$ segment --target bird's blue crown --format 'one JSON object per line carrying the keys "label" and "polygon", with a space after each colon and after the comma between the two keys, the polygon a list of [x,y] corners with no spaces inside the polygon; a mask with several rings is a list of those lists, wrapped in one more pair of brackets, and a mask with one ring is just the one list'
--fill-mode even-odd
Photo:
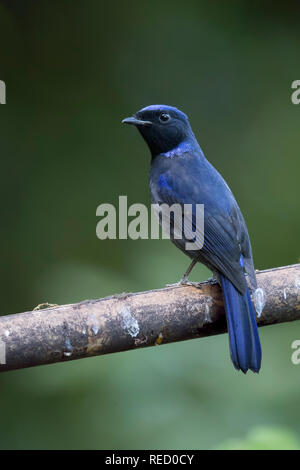
{"label": "bird's blue crown", "polygon": [[143,108],[137,113],[143,113],[148,111],[157,112],[173,112],[175,113],[183,119],[188,120],[188,116],[180,110],[178,108],[171,106],[162,104],[159,104],[155,105],[151,105]]}

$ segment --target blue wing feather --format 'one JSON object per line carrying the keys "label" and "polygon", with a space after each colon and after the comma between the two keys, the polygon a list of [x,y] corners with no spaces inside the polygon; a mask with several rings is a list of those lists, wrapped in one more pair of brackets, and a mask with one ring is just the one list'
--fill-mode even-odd
{"label": "blue wing feather", "polygon": [[182,240],[173,240],[176,245],[190,256],[198,259],[220,275],[221,286],[223,291],[229,336],[231,357],[235,367],[246,373],[248,369],[258,373],[261,363],[261,349],[254,310],[243,269],[247,269],[252,287],[256,287],[256,278],[254,269],[250,242],[246,225],[240,210],[229,188],[221,176],[201,154],[197,157],[185,154],[184,158],[176,158],[170,159],[158,156],[152,164],[150,176],[150,188],[153,202],[157,203],[178,204],[192,204],[193,208],[191,216],[193,231],[197,230],[195,217],[196,209],[195,204],[204,204],[204,245],[201,250],[190,253],[185,251],[185,240],[184,233]]}

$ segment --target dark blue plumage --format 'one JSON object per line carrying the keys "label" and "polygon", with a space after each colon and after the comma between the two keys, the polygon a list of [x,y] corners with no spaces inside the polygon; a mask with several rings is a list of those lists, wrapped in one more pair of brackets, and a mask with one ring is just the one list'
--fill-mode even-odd
{"label": "dark blue plumage", "polygon": [[164,105],[153,105],[139,111],[133,116],[122,121],[136,126],[147,143],[152,156],[150,175],[150,189],[152,202],[156,204],[193,204],[189,220],[194,231],[200,229],[196,225],[196,204],[204,204],[204,246],[187,252],[185,235],[181,224],[182,239],[175,239],[171,231],[171,238],[174,244],[188,255],[193,261],[186,274],[190,272],[196,261],[202,262],[211,269],[222,287],[229,335],[231,358],[235,368],[246,373],[248,369],[258,373],[261,363],[261,350],[255,314],[245,276],[244,271],[248,273],[249,282],[252,288],[256,288],[256,280],[249,237],[246,225],[235,198],[223,178],[206,159],[193,133],[186,115],[176,108]]}

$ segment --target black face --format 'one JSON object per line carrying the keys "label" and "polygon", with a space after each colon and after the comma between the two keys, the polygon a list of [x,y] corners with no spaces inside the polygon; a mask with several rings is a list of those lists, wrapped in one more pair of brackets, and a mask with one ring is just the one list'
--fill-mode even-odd
{"label": "black face", "polygon": [[187,139],[192,133],[187,116],[177,109],[169,106],[159,105],[153,105],[138,111],[133,117],[122,120],[125,123],[132,124],[136,126],[148,145],[153,156],[166,152],[175,148],[183,141]]}

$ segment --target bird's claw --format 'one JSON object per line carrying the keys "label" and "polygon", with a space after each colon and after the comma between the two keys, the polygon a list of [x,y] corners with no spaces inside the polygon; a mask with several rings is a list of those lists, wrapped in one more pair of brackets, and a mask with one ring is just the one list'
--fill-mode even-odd
{"label": "bird's claw", "polygon": [[181,285],[191,286],[198,287],[200,287],[198,286],[202,283],[198,282],[195,282],[186,280],[186,281],[181,282]]}
{"label": "bird's claw", "polygon": [[215,276],[213,276],[209,278],[205,281],[212,283],[219,283],[218,278]]}
{"label": "bird's claw", "polygon": [[198,282],[193,282],[186,279],[182,279],[176,283],[172,284],[166,284],[166,287],[173,287],[190,286],[199,287],[200,283]]}
{"label": "bird's claw", "polygon": [[179,282],[171,284],[166,284],[165,287],[179,287],[181,285],[180,280]]}

